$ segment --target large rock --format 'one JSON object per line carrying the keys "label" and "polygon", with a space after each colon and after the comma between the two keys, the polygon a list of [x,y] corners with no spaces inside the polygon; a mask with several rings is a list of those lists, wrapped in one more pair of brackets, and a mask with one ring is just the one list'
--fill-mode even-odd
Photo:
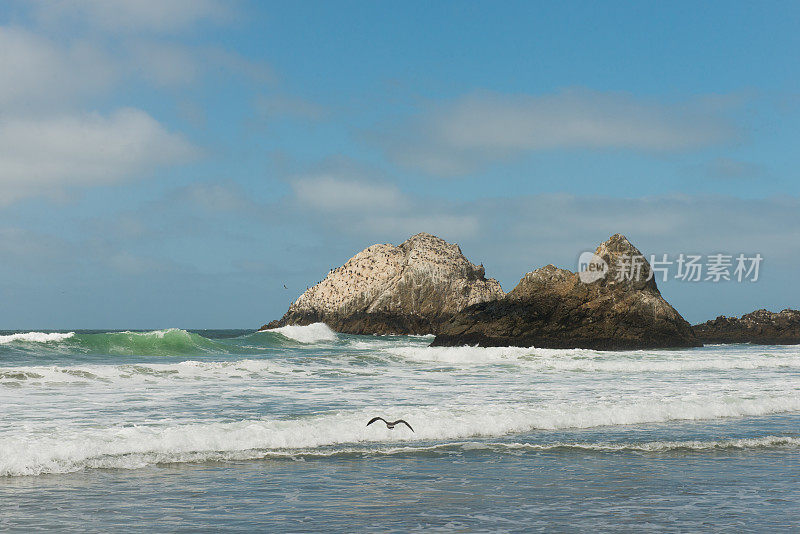
{"label": "large rock", "polygon": [[[608,267],[606,276],[587,283],[578,274],[549,265],[526,274],[515,288],[502,299],[469,306],[442,327],[432,345],[530,346],[550,348],[632,349],[645,348],[688,347],[699,345],[690,325],[661,295],[654,279],[649,277],[650,266],[638,250],[622,235],[616,234],[597,248],[595,255],[603,259]],[[620,261],[631,258],[640,263],[639,276],[631,279],[618,279],[622,273],[630,273],[631,269],[620,266]]]}
{"label": "large rock", "polygon": [[744,343],[767,344],[800,344],[800,310],[786,309],[778,313],[760,309],[739,318],[733,317],[720,316],[713,320],[694,326],[694,330],[699,339],[706,343]]}
{"label": "large rock", "polygon": [[500,298],[505,295],[497,280],[485,278],[484,266],[476,266],[465,258],[458,245],[452,244],[430,234],[420,233],[397,246],[389,244],[376,244],[355,255],[342,266],[329,272],[326,278],[300,296],[281,319],[263,326],[262,330],[293,324],[300,326],[322,321],[336,331],[354,334],[428,334],[437,332],[439,325],[467,306]]}

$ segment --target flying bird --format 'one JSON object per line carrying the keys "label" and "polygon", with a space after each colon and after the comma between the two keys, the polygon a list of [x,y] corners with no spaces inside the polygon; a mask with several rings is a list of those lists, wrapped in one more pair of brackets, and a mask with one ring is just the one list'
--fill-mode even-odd
{"label": "flying bird", "polygon": [[368,422],[366,426],[368,426],[377,421],[383,421],[386,425],[388,429],[393,430],[396,425],[401,423],[406,425],[413,433],[414,431],[410,424],[403,420],[398,420],[391,422],[387,421],[381,417],[374,417]]}

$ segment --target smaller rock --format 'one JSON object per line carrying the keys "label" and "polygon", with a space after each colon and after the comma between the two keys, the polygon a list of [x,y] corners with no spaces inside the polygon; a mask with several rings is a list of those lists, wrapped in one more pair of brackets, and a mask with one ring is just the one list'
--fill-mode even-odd
{"label": "smaller rock", "polygon": [[[662,297],[650,272],[651,268],[638,249],[620,234],[615,234],[596,249],[595,256],[602,259],[608,267],[607,276],[590,283],[583,282],[579,274],[549,265],[526,274],[515,288],[503,298],[474,304],[464,309],[442,325],[432,344],[438,346],[478,345],[483,346],[531,346],[543,348],[583,348],[607,350],[639,349],[700,346],[688,322]],[[639,276],[627,278],[619,275],[626,259],[637,258]]]}
{"label": "smaller rock", "polygon": [[786,309],[778,313],[772,312],[765,309],[760,309],[739,318],[723,316],[692,327],[698,338],[705,343],[743,343],[766,344],[800,344],[800,310]]}

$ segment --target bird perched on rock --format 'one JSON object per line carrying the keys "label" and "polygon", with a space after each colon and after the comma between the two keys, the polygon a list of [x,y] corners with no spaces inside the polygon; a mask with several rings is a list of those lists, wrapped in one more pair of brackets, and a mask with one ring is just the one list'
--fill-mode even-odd
{"label": "bird perched on rock", "polygon": [[406,425],[413,433],[414,431],[410,424],[403,420],[398,420],[390,422],[385,420],[381,417],[374,417],[368,422],[366,426],[368,426],[375,422],[380,420],[380,421],[384,422],[389,430],[393,430],[396,425],[401,423]]}

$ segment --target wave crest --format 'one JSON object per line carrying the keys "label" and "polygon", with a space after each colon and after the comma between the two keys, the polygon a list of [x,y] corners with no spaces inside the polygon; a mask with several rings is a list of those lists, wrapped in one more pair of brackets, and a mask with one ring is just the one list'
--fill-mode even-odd
{"label": "wave crest", "polygon": [[401,346],[388,348],[376,347],[386,353],[409,361],[428,362],[461,366],[509,364],[536,371],[623,373],[659,372],[663,373],[714,370],[745,370],[791,368],[800,368],[800,352],[795,351],[754,358],[752,354],[724,353],[706,353],[682,350],[650,352],[607,352],[584,349],[557,349],[502,347],[478,347],[468,346],[452,347]]}
{"label": "wave crest", "polygon": [[335,332],[328,327],[325,323],[321,322],[303,326],[297,325],[290,325],[263,331],[277,333],[287,338],[301,343],[308,344],[330,341],[336,341],[338,338]]}
{"label": "wave crest", "polygon": [[[443,408],[432,406],[394,409],[392,413],[412,423],[415,433],[403,427],[393,430],[365,423],[374,413],[363,410],[323,414],[293,419],[183,424],[161,424],[121,427],[60,429],[46,435],[38,434],[0,439],[0,475],[14,476],[77,471],[86,468],[136,468],[163,462],[189,462],[231,458],[257,458],[271,456],[328,455],[358,448],[409,446],[418,449],[431,447],[430,442],[446,442],[436,446],[453,446],[453,440],[476,438],[500,438],[512,434],[523,434],[538,430],[553,430],[761,415],[800,410],[800,400],[793,396],[764,399],[699,398],[692,402],[682,401],[665,402],[653,401],[614,404],[530,406],[519,405],[472,406]],[[680,449],[709,450],[724,448],[793,447],[800,445],[800,438],[790,436],[731,441],[721,444],[715,441],[648,442],[644,444],[608,443],[505,444],[495,446],[509,449],[576,448],[600,450],[637,450],[655,452]]]}
{"label": "wave crest", "polygon": [[38,343],[57,342],[72,338],[75,334],[74,332],[62,333],[27,332],[25,333],[18,333],[7,335],[0,335],[0,344],[5,344],[15,342],[33,342]]}
{"label": "wave crest", "polygon": [[87,334],[77,335],[75,341],[88,352],[115,355],[133,355],[164,356],[180,354],[194,354],[208,352],[215,349],[217,345],[214,341],[199,335],[182,329],[172,328],[168,329],[145,332],[115,332],[100,334]]}

